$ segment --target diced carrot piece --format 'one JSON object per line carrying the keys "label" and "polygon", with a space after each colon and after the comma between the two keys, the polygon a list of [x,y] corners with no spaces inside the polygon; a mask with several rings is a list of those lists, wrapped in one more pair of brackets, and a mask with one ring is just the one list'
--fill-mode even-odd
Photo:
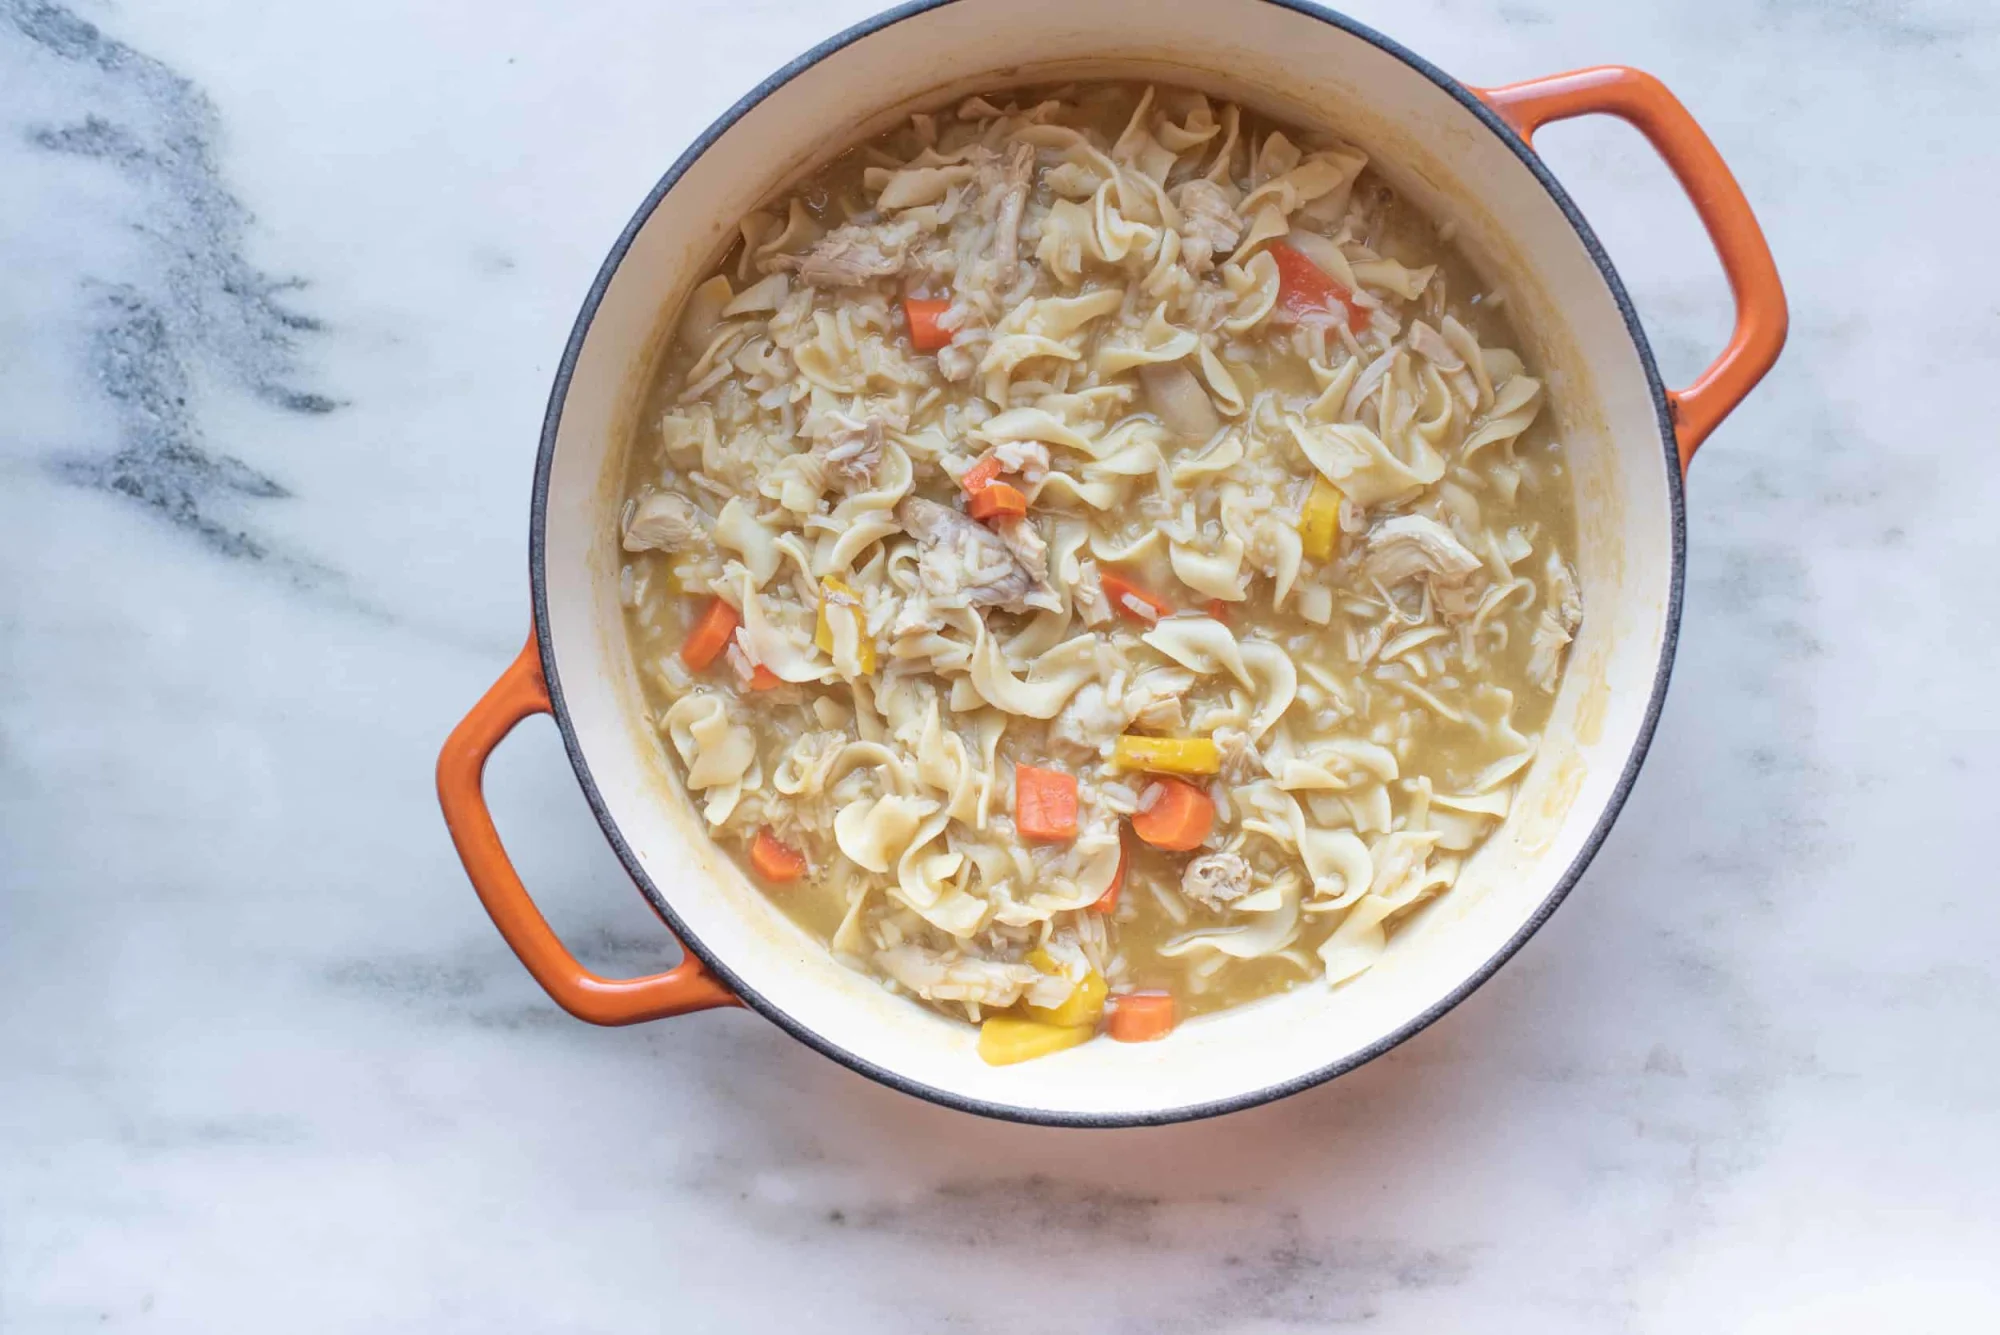
{"label": "diced carrot piece", "polygon": [[938,321],[950,306],[949,300],[906,297],[903,302],[912,344],[918,352],[934,352],[950,343],[953,336],[951,331],[941,328]]}
{"label": "diced carrot piece", "polygon": [[784,680],[763,665],[754,665],[748,687],[753,691],[765,691],[784,685]]}
{"label": "diced carrot piece", "polygon": [[992,483],[1004,471],[1000,458],[990,455],[974,463],[959,479],[961,487],[970,495],[975,495]]}
{"label": "diced carrot piece", "polygon": [[1077,833],[1078,795],[1077,781],[1073,775],[1019,764],[1016,768],[1016,828],[1023,838],[1048,841],[1073,839]]}
{"label": "diced carrot piece", "polygon": [[1358,333],[1368,327],[1368,312],[1354,303],[1351,292],[1329,276],[1302,251],[1281,242],[1274,242],[1267,248],[1277,264],[1279,273],[1278,302],[1294,315],[1317,311],[1344,311],[1350,331]]}
{"label": "diced carrot piece", "polygon": [[704,671],[722,654],[741,622],[736,609],[720,597],[712,597],[686,638],[680,652],[685,664],[694,671]]}
{"label": "diced carrot piece", "polygon": [[1212,619],[1226,623],[1228,620],[1229,604],[1220,598],[1213,598],[1204,603],[1204,611]]}
{"label": "diced carrot piece", "polygon": [[751,843],[749,857],[753,869],[760,878],[773,883],[784,883],[799,880],[807,870],[807,863],[803,854],[780,841],[766,829],[760,829]]}
{"label": "diced carrot piece", "polygon": [[1180,779],[1166,777],[1155,780],[1142,794],[1141,807],[1131,818],[1134,832],[1149,844],[1167,851],[1190,851],[1200,846],[1213,828],[1215,809],[1212,799],[1199,787]]}
{"label": "diced carrot piece", "polygon": [[1100,583],[1114,611],[1128,619],[1149,624],[1174,613],[1175,607],[1143,590],[1121,575],[1110,571],[1100,571]]}
{"label": "diced carrot piece", "polygon": [[990,483],[971,495],[967,509],[973,518],[984,520],[999,518],[1018,518],[1026,515],[1028,508],[1026,497],[1021,491],[1009,484],[995,481]]}
{"label": "diced carrot piece", "polygon": [[1108,915],[1116,910],[1122,888],[1125,880],[1128,856],[1121,836],[1121,843],[1119,860],[1111,882],[1107,889],[1091,907],[1093,911]]}
{"label": "diced carrot piece", "polygon": [[1109,1037],[1120,1042],[1145,1042],[1164,1038],[1176,1025],[1174,998],[1167,992],[1138,992],[1114,996],[1110,999],[1106,1030]]}

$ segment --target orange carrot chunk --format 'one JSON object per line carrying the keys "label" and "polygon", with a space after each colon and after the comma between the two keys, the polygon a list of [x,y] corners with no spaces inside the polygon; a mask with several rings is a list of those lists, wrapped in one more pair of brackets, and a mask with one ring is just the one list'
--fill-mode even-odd
{"label": "orange carrot chunk", "polygon": [[783,679],[763,665],[754,665],[748,687],[753,691],[765,691],[784,685]]}
{"label": "orange carrot chunk", "polygon": [[1134,832],[1149,844],[1167,851],[1189,851],[1201,846],[1213,827],[1215,812],[1214,803],[1202,789],[1181,779],[1161,776],[1142,793],[1140,809],[1131,818]]}
{"label": "orange carrot chunk", "polygon": [[1139,992],[1110,997],[1106,1031],[1113,1040],[1124,1042],[1145,1042],[1164,1038],[1176,1025],[1175,1005],[1171,994],[1163,992]]}
{"label": "orange carrot chunk", "polygon": [[1205,603],[1204,610],[1209,617],[1215,620],[1227,623],[1229,618],[1229,603],[1219,598],[1212,598]]}
{"label": "orange carrot chunk", "polygon": [[764,880],[775,883],[785,883],[800,879],[808,868],[803,854],[780,841],[766,829],[759,829],[750,846],[749,857],[753,870]]}
{"label": "orange carrot chunk", "polygon": [[1100,571],[1100,583],[1114,611],[1130,620],[1150,624],[1176,611],[1172,605],[1145,591],[1121,575],[1110,571]]}
{"label": "orange carrot chunk", "polygon": [[961,487],[969,496],[976,495],[995,480],[1004,469],[999,457],[990,455],[972,464],[959,479]]}
{"label": "orange carrot chunk", "polygon": [[735,608],[719,597],[712,597],[690,631],[680,651],[685,664],[694,671],[704,671],[722,654],[740,623],[740,618]]}
{"label": "orange carrot chunk", "polygon": [[944,299],[927,299],[906,297],[903,303],[912,344],[918,352],[934,352],[948,345],[952,339],[952,332],[941,328],[938,322],[951,303]]}
{"label": "orange carrot chunk", "polygon": [[1358,334],[1369,325],[1368,312],[1354,303],[1351,292],[1328,275],[1304,253],[1282,242],[1274,242],[1267,248],[1277,264],[1279,273],[1278,303],[1295,315],[1316,311],[1344,312],[1350,330]]}
{"label": "orange carrot chunk", "polygon": [[1078,790],[1076,777],[1060,772],[1019,764],[1016,768],[1016,827],[1023,838],[1048,841],[1073,839],[1077,832]]}
{"label": "orange carrot chunk", "polygon": [[971,495],[967,509],[973,518],[985,520],[1000,518],[1018,518],[1026,515],[1028,508],[1026,497],[1021,491],[1009,484],[995,481],[990,483]]}
{"label": "orange carrot chunk", "polygon": [[1104,893],[1091,906],[1093,911],[1107,915],[1115,911],[1126,875],[1127,853],[1121,836],[1120,858],[1110,884]]}

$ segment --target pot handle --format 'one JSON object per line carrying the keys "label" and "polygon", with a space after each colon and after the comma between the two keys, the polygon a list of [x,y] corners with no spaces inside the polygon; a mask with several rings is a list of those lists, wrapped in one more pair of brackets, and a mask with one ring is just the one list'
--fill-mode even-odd
{"label": "pot handle", "polygon": [[1615,115],[1641,132],[1669,166],[1689,196],[1718,253],[1736,299],[1736,323],[1726,348],[1688,389],[1668,392],[1683,472],[1699,446],[1771,368],[1785,342],[1788,323],[1787,303],[1770,249],[1743,192],[1707,135],[1673,94],[1654,76],[1629,67],[1601,66],[1498,87],[1472,90],[1529,143],[1535,131],[1548,122],[1594,113]]}
{"label": "pot handle", "polygon": [[607,979],[582,966],[568,951],[535,906],[504,849],[483,794],[483,769],[492,751],[524,718],[553,711],[532,632],[522,652],[451,733],[440,754],[437,770],[438,793],[445,820],[471,882],[504,939],[553,1000],[576,1018],[600,1025],[627,1025],[715,1007],[743,1004],[691,953],[671,971],[632,979]]}

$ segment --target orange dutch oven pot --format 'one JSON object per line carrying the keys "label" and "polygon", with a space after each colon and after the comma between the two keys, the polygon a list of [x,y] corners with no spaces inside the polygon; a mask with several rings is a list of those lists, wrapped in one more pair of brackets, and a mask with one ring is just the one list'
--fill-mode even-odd
{"label": "orange dutch oven pot", "polygon": [[[1625,67],[1599,67],[1487,89],[1465,86],[1390,40],[1340,15],[1291,0],[1223,0],[1165,7],[1135,0],[925,0],[884,13],[824,43],[767,79],[706,131],[668,171],[617,241],[587,296],[556,376],[542,433],[530,516],[532,631],[521,654],[453,732],[437,765],[443,813],[475,889],[504,938],[555,1002],[583,1021],[615,1026],[745,1003],[826,1055],[904,1091],[976,1113],[1060,1125],[1137,1125],[1212,1115],[1287,1095],[1356,1067],[1432,1022],[1497,970],[1562,901],[1607,833],[1642,761],[1666,691],[1679,617],[1684,560],[1683,472],[1696,450],[1775,362],[1786,336],[1786,303],[1772,257],[1743,192],[1691,114],[1653,77]],[[1578,569],[1587,610],[1538,755],[1501,830],[1467,866],[1458,885],[1399,931],[1376,968],[1338,990],[1312,986],[1187,1024],[1161,1044],[1094,1043],[1021,1066],[989,1068],[973,1054],[974,1030],[899,998],[840,964],[778,911],[706,837],[643,711],[616,597],[618,486],[641,400],[679,301],[728,246],[737,218],[832,154],[918,110],[986,88],[1075,77],[1149,79],[1192,86],[1355,141],[1403,196],[1456,227],[1458,244],[1505,290],[1527,354],[1550,385],[1550,412],[1568,455],[1579,521]],[[1666,389],[1623,285],[1581,214],[1532,149],[1534,132],[1552,120],[1611,114],[1638,128],[1688,192],[1736,295],[1736,324],[1727,344],[1691,386]],[[480,790],[485,759],[520,720],[552,713],[590,806],[637,886],[688,950],[678,968],[636,979],[605,978],[580,965],[547,924],[509,861]]]}

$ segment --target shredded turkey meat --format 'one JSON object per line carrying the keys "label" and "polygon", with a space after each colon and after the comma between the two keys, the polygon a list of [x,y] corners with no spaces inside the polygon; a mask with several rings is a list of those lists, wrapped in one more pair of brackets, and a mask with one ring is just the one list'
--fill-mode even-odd
{"label": "shredded turkey meat", "polygon": [[1130,720],[1129,712],[1118,705],[1097,682],[1090,682],[1081,687],[1051,724],[1049,735],[1053,741],[1072,747],[1085,754],[1094,756],[1107,755]]}
{"label": "shredded turkey meat", "polygon": [[1113,613],[1103,588],[1095,560],[1085,559],[1080,564],[1080,577],[1070,590],[1077,614],[1086,626],[1096,628],[1104,625],[1112,620]]}
{"label": "shredded turkey meat", "polygon": [[635,552],[649,550],[672,551],[687,547],[705,536],[705,518],[698,507],[678,493],[654,492],[637,502],[625,527],[621,543],[625,550]]}
{"label": "shredded turkey meat", "polygon": [[1211,909],[1217,909],[1248,894],[1251,888],[1252,871],[1246,860],[1235,852],[1216,852],[1197,857],[1189,863],[1183,875],[1181,889],[1186,897]]}
{"label": "shredded turkey meat", "polygon": [[1475,613],[1480,595],[1480,583],[1475,577],[1483,568],[1481,561],[1443,524],[1426,516],[1412,514],[1392,517],[1379,522],[1370,534],[1364,564],[1366,574],[1387,590],[1416,579],[1424,580],[1436,609],[1448,621],[1457,622]]}
{"label": "shredded turkey meat", "polygon": [[883,423],[872,417],[858,423],[843,418],[832,434],[815,444],[811,452],[827,479],[848,492],[870,484],[881,459],[885,437]]}
{"label": "shredded turkey meat", "polygon": [[1149,731],[1165,733],[1185,727],[1183,700],[1194,688],[1195,678],[1192,673],[1170,668],[1154,668],[1141,672],[1126,691],[1125,704],[1134,724]]}
{"label": "shredded turkey meat", "polygon": [[1217,260],[1233,251],[1241,236],[1243,226],[1226,192],[1213,181],[1198,177],[1181,185],[1176,202],[1182,213],[1182,252],[1191,272],[1206,273]]}
{"label": "shredded turkey meat", "polygon": [[1007,472],[1019,474],[1022,480],[1032,486],[1043,480],[1051,467],[1051,458],[1047,445],[1038,441],[1009,441],[996,445],[992,454]]}
{"label": "shredded turkey meat", "polygon": [[1453,372],[1465,369],[1464,360],[1431,325],[1420,320],[1412,322],[1408,340],[1411,350],[1421,355],[1438,367],[1441,372]]}
{"label": "shredded turkey meat", "polygon": [[919,576],[926,591],[939,601],[972,607],[997,607],[1015,612],[1029,608],[1060,610],[1059,597],[1016,557],[1006,541],[986,526],[943,504],[913,495],[901,501],[895,513],[902,527],[920,543]]}
{"label": "shredded turkey meat", "polygon": [[1567,565],[1552,550],[1545,573],[1546,601],[1531,635],[1528,674],[1540,690],[1551,693],[1555,690],[1566,650],[1582,620],[1582,603],[1574,576]]}
{"label": "shredded turkey meat", "polygon": [[801,281],[816,287],[851,287],[900,274],[905,268],[915,229],[905,224],[878,226],[851,224],[836,228],[804,255],[778,255],[766,263],[769,270],[795,269]]}
{"label": "shredded turkey meat", "polygon": [[889,978],[928,1000],[944,1002],[968,1002],[991,1008],[1005,1008],[1025,996],[1031,1005],[1058,1006],[1074,991],[1074,982],[1059,974],[1044,974],[1028,964],[986,960],[953,953],[944,954],[905,944],[876,952],[875,962]]}
{"label": "shredded turkey meat", "polygon": [[1047,544],[1036,521],[1024,517],[1003,520],[993,525],[992,531],[998,536],[1018,565],[1038,584],[1046,584],[1048,576]]}
{"label": "shredded turkey meat", "polygon": [[1029,193],[1034,165],[1034,151],[1029,144],[1017,142],[1010,147],[1006,166],[1003,195],[996,214],[994,241],[995,274],[1001,286],[1010,286],[1019,274],[1019,234],[1023,211]]}

